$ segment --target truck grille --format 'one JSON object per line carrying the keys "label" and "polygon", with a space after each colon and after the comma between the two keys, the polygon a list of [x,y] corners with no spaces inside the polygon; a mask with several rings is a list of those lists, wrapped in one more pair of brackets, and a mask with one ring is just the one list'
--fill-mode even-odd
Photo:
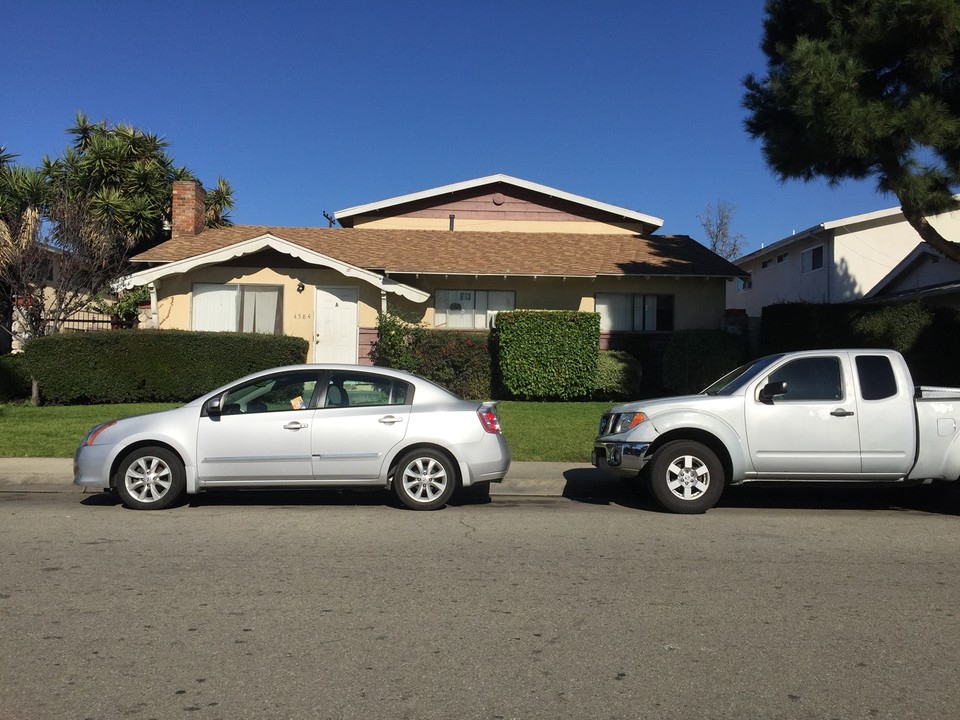
{"label": "truck grille", "polygon": [[599,428],[598,435],[603,436],[609,434],[610,430],[613,426],[616,416],[615,414],[604,414],[601,418]]}

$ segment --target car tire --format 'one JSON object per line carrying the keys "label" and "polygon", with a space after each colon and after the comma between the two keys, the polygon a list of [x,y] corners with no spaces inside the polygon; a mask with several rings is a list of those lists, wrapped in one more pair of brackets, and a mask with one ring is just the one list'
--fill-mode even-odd
{"label": "car tire", "polygon": [[393,489],[398,498],[406,507],[416,510],[432,510],[442,507],[449,501],[457,487],[457,476],[453,464],[447,456],[439,451],[428,449],[422,449],[408,452],[398,461],[393,481]]}
{"label": "car tire", "polygon": [[698,442],[685,440],[678,440],[666,444],[655,452],[650,463],[648,480],[650,490],[656,501],[667,511],[684,514],[701,514],[714,506],[722,493],[725,479],[722,466],[716,454],[706,446]]}
{"label": "car tire", "polygon": [[141,447],[126,455],[117,468],[114,478],[115,487],[122,502],[126,507],[139,510],[158,510],[167,508],[178,502],[185,493],[186,481],[183,463],[176,454],[162,447]]}

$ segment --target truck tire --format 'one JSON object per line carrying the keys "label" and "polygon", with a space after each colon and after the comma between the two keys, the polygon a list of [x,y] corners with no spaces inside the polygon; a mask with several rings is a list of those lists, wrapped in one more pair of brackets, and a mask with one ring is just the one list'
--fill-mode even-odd
{"label": "truck tire", "polygon": [[725,480],[722,465],[714,452],[701,443],[687,440],[677,440],[666,444],[656,451],[650,463],[648,480],[651,492],[661,506],[671,512],[686,514],[699,514],[705,512],[716,504],[722,492]]}

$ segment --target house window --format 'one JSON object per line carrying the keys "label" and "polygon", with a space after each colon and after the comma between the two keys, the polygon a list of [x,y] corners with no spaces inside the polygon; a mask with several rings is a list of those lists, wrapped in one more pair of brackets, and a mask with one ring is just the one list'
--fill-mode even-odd
{"label": "house window", "polygon": [[787,252],[777,255],[776,261],[778,264],[782,263],[788,258],[789,254],[790,253]]}
{"label": "house window", "polygon": [[761,264],[761,269],[765,269],[770,266],[773,262],[772,258],[767,260],[763,260]]}
{"label": "house window", "polygon": [[481,329],[492,327],[497,312],[515,309],[515,295],[514,291],[464,290],[441,289],[436,291],[435,300],[435,318],[434,323],[435,327]]}
{"label": "house window", "polygon": [[745,278],[737,278],[736,281],[737,292],[742,293],[749,291],[752,287],[752,276],[749,276]]}
{"label": "house window", "polygon": [[674,295],[600,293],[596,296],[596,308],[601,320],[601,331],[610,332],[639,332],[672,331],[674,326]]}
{"label": "house window", "polygon": [[197,283],[193,287],[192,324],[193,330],[214,331],[236,331],[272,334],[282,334],[282,286]]}
{"label": "house window", "polygon": [[824,247],[821,245],[801,252],[801,273],[805,273],[817,270],[822,269],[824,264]]}

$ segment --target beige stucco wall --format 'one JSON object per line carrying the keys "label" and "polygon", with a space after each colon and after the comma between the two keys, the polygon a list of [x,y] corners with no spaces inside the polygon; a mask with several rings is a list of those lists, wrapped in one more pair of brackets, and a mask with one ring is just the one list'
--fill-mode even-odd
{"label": "beige stucco wall", "polygon": [[[587,278],[526,278],[495,276],[420,276],[419,280],[397,276],[398,281],[413,284],[434,294],[437,289],[492,290],[514,291],[517,309],[537,309],[595,311],[595,293],[668,294],[675,296],[675,329],[708,328],[719,328],[723,317],[726,281],[721,279],[686,278],[619,278],[615,277]],[[434,301],[433,297],[423,305],[416,305],[389,295],[387,308],[410,320],[421,321],[431,327],[434,323]]]}
{"label": "beige stucco wall", "polygon": [[[438,289],[493,290],[514,291],[517,309],[547,309],[595,311],[595,293],[631,293],[670,294],[675,297],[675,329],[721,327],[725,281],[717,279],[633,278],[525,278],[497,276],[395,276],[394,280],[434,293]],[[306,338],[310,346],[308,361],[313,359],[315,292],[317,286],[357,287],[356,280],[352,282],[335,271],[321,268],[277,269],[270,268],[209,267],[162,279],[157,285],[159,327],[166,329],[192,329],[192,290],[194,283],[253,284],[278,285],[283,288],[283,330],[284,334]],[[409,320],[434,325],[434,297],[418,305],[393,294],[387,294],[388,310]],[[365,283],[360,283],[359,328],[374,329],[381,302],[379,288]],[[304,282],[304,292],[298,293],[296,289],[299,282]]]}
{"label": "beige stucco wall", "polygon": [[[165,278],[157,283],[159,326],[163,329],[192,329],[192,288],[195,283],[250,284],[277,285],[283,287],[283,311],[282,316],[283,334],[302,337],[310,343],[308,362],[313,356],[314,320],[316,296],[316,287],[358,287],[356,280],[347,278],[335,271],[321,268],[303,268],[287,270],[225,267],[207,267],[181,275]],[[360,286],[360,300],[358,306],[358,323],[361,328],[372,328],[376,326],[380,303],[380,289],[363,282]],[[302,282],[304,286],[303,292],[297,293],[297,285]]]}

